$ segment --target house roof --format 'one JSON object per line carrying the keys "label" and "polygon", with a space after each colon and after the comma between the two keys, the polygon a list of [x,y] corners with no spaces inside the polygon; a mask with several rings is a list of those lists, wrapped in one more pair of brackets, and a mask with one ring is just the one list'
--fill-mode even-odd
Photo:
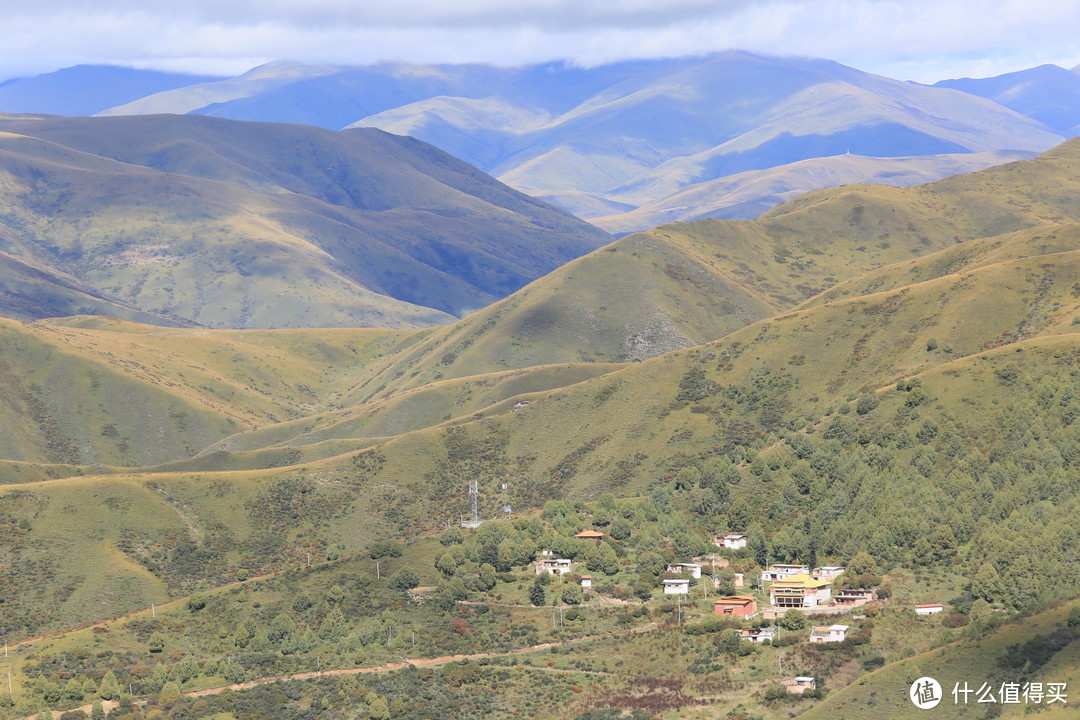
{"label": "house roof", "polygon": [[735,595],[733,596],[727,596],[714,601],[714,604],[733,604],[745,605],[755,601],[756,599],[750,596]]}
{"label": "house roof", "polygon": [[602,532],[594,530],[583,530],[575,535],[574,537],[591,539],[596,538],[602,538],[606,535]]}
{"label": "house roof", "polygon": [[689,584],[690,581],[687,579],[665,579],[662,584]]}
{"label": "house roof", "polygon": [[918,608],[926,608],[943,607],[943,603],[931,603],[929,604],[919,604],[914,607]]}

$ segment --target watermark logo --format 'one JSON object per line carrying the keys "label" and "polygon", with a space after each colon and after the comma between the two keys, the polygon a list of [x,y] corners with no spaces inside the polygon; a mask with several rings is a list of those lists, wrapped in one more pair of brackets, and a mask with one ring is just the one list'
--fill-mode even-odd
{"label": "watermark logo", "polygon": [[942,700],[942,689],[940,684],[934,678],[928,677],[921,677],[912,683],[909,692],[909,696],[913,704],[920,709],[931,709],[937,706]]}

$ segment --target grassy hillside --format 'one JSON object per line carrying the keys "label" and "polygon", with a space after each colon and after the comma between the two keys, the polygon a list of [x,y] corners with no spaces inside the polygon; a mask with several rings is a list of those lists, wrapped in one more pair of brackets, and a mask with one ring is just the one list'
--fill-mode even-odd
{"label": "grassy hillside", "polygon": [[[1000,557],[996,529],[978,520],[999,513],[1027,534],[1040,500],[1064,506],[1076,495],[1068,470],[1076,460],[1076,444],[1066,429],[1075,413],[1077,337],[1072,331],[1078,301],[1072,294],[1078,259],[1073,252],[990,265],[963,278],[946,277],[894,291],[802,310],[750,326],[716,342],[643,362],[532,399],[527,406],[446,428],[425,428],[376,444],[353,440],[356,451],[316,462],[262,472],[138,474],[115,477],[77,478],[5,487],[5,497],[25,492],[34,500],[27,554],[51,570],[40,588],[80,586],[56,555],[65,546],[50,537],[54,531],[81,532],[62,521],[65,506],[97,506],[108,497],[123,497],[129,484],[163,486],[182,512],[165,501],[132,515],[130,523],[111,523],[97,552],[111,554],[125,528],[136,534],[144,518],[163,518],[142,541],[154,557],[174,558],[175,532],[199,542],[216,532],[229,541],[206,549],[205,565],[183,566],[180,587],[232,576],[241,569],[272,566],[304,549],[352,548],[376,526],[409,536],[454,519],[467,509],[466,479],[481,479],[484,514],[494,513],[502,501],[493,483],[510,482],[509,498],[515,507],[532,507],[554,498],[645,494],[681,474],[717,477],[737,501],[726,505],[708,484],[686,499],[723,526],[744,530],[752,522],[772,539],[774,556],[800,556],[812,536],[820,552],[849,557],[862,546],[887,559],[938,524],[967,529],[962,542],[982,543],[981,557]],[[947,493],[967,486],[956,477],[988,459],[1000,468],[992,507],[965,503],[963,517]],[[1044,525],[1040,542],[1068,547],[1070,530],[1055,523]],[[285,525],[261,525],[253,520],[272,497]],[[1056,565],[1042,577],[1058,577],[1062,588],[1075,582],[1070,569]],[[1017,572],[1014,557],[1000,556],[1002,574]],[[866,411],[850,412],[860,394],[869,398]],[[1043,458],[1035,470],[1015,471],[1033,457]],[[892,519],[886,523],[866,523],[865,512]],[[193,529],[184,524],[193,516],[211,518]],[[77,503],[52,496],[59,492],[85,498]],[[1000,435],[1002,425],[1016,426],[1020,435]],[[986,489],[977,484],[966,490],[975,498]],[[821,525],[801,525],[817,515]],[[1037,583],[1036,596],[1050,590]]]}
{"label": "grassy hillside", "polygon": [[328,409],[335,401],[334,392],[347,388],[366,363],[407,340],[408,335],[384,330],[334,330],[266,332],[170,330],[97,318],[28,325],[0,320],[6,348],[0,363],[5,379],[1,398],[7,409],[3,447],[5,459],[73,464],[150,465],[185,458],[228,435]]}
{"label": "grassy hillside", "polygon": [[[1078,218],[1071,194],[1053,189],[1071,187],[1080,165],[1080,144],[1071,141],[1034,160],[1019,162],[914,188],[848,186],[810,193],[783,205],[753,221],[709,220],[672,224],[627,237],[564,266],[509,297],[457,323],[431,332],[406,352],[389,359],[353,391],[354,403],[437,380],[538,364],[580,361],[635,361],[719,338],[749,323],[801,305],[893,288],[955,272],[965,266],[943,258],[984,257],[983,263],[1070,248],[1071,231],[1047,228]],[[986,250],[1010,239],[967,241],[1023,229],[1031,242],[995,254]],[[922,263],[925,256],[928,271],[901,275],[899,263]],[[843,283],[855,276],[867,278],[855,289]],[[895,273],[894,282],[880,279],[885,273]]]}
{"label": "grassy hillside", "polygon": [[[1070,686],[1076,672],[1078,643],[1074,641],[1064,649],[1054,647],[1049,638],[1066,630],[1066,616],[1077,603],[1068,603],[1044,612],[996,627],[972,628],[964,639],[889,665],[865,677],[857,683],[834,693],[802,716],[812,720],[841,717],[863,717],[869,720],[902,720],[926,717],[928,712],[943,719],[979,717],[982,710],[974,693],[958,703],[952,693],[955,686],[965,683],[977,691],[984,682],[993,687],[993,697],[998,697],[1002,683],[1043,682],[1063,682]],[[1011,718],[1030,717],[1033,711],[1043,718],[1066,718],[1076,714],[1071,697],[1066,703],[1026,703],[1023,699],[1012,705],[996,702],[989,705],[996,717]],[[938,680],[944,692],[942,702],[931,711],[919,709],[908,700],[908,690],[915,680],[926,675]],[[1024,651],[1039,659],[1025,666]]]}
{"label": "grassy hillside", "polygon": [[[180,317],[194,323],[217,327],[363,326],[414,327],[435,324],[487,304],[570,259],[606,243],[610,236],[564,213],[507,188],[469,166],[419,142],[371,130],[340,133],[298,126],[247,123],[194,117],[153,116],[130,118],[71,118],[7,117],[0,122],[0,153],[7,210],[0,226],[3,251],[28,264],[78,277],[100,297],[136,309]],[[55,283],[24,271],[24,316]],[[293,148],[292,156],[281,157],[281,147]]]}
{"label": "grassy hillside", "polygon": [[[187,680],[209,686],[228,669],[215,665],[248,618],[256,648],[242,662],[265,675],[320,667],[323,652],[363,665],[410,651],[380,637],[417,618],[423,654],[518,647],[542,639],[614,632],[573,656],[580,665],[546,665],[596,684],[572,705],[550,693],[534,710],[553,718],[605,707],[648,707],[659,714],[751,713],[777,720],[804,706],[765,699],[778,660],[826,679],[836,701],[865,713],[885,712],[897,678],[926,650],[1080,592],[1076,421],[1080,418],[1079,253],[1070,200],[1073,145],[1046,157],[915,190],[862,187],[813,194],[751,223],[693,223],[625,238],[454,327],[420,330],[217,331],[153,327],[95,317],[3,326],[9,433],[0,489],[0,634],[18,639],[209,591],[205,626],[181,603],[154,625],[141,617],[40,645],[40,658],[19,656],[21,693],[44,698],[51,686],[76,671],[102,681],[94,639],[116,648],[115,670],[140,683],[191,656],[202,664]],[[703,555],[718,530],[748,533],[750,549],[723,558],[750,572],[768,561],[844,562],[866,552],[869,570],[854,582],[876,583],[894,599],[875,616],[854,622],[860,642],[821,652],[808,648],[724,649],[722,627],[684,632],[665,625],[678,611],[656,598],[645,616],[625,604],[655,594],[664,561]],[[538,358],[579,348],[621,346],[617,332],[652,304],[695,333],[725,335],[635,362],[535,364]],[[579,559],[597,577],[598,610],[548,629],[552,589],[533,607],[528,571],[518,571],[543,545]],[[441,585],[422,606],[370,579],[369,555],[386,540],[417,541],[405,555],[416,581]],[[550,314],[528,348],[522,323],[542,311],[609,303],[617,320],[581,326],[577,338]],[[445,547],[428,540],[469,512],[468,482],[480,485],[479,511],[491,521],[511,504],[512,522],[487,522],[470,535],[447,531]],[[781,279],[798,263],[812,284],[846,271],[853,279],[808,303]],[[921,626],[907,605],[945,599],[974,630],[951,632],[941,619]],[[322,638],[334,584],[354,589],[344,639]],[[252,588],[260,605],[228,583],[287,569],[281,584]],[[624,536],[599,550],[572,537],[588,525]],[[1061,619],[1002,626],[1005,647]],[[167,635],[176,655],[142,662],[153,631]],[[1066,647],[1041,667],[1073,677],[1075,648]],[[627,686],[612,657],[665,685]],[[294,646],[258,633],[292,620]],[[695,325],[695,294],[728,293],[700,300],[719,312]],[[695,623],[709,610],[708,600],[695,598],[682,608]],[[498,679],[525,697],[531,674]],[[953,645],[959,668],[983,659]],[[379,691],[410,697],[396,678]],[[600,276],[601,290],[591,295],[586,278]],[[635,285],[646,299],[629,303]]]}

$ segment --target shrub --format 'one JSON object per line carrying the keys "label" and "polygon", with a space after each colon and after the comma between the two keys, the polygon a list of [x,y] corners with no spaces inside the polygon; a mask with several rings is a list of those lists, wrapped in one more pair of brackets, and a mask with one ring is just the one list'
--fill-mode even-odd
{"label": "shrub", "polygon": [[403,567],[391,576],[386,585],[391,589],[406,590],[414,588],[419,585],[419,577],[411,568]]}

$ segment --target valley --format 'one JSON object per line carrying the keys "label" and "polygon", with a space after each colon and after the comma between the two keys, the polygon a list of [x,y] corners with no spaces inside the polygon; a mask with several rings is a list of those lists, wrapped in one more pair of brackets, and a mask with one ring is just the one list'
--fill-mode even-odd
{"label": "valley", "polygon": [[[54,307],[76,293],[125,306],[128,315],[34,318],[25,301],[0,324],[3,430],[0,447],[0,636],[9,644],[12,691],[0,699],[3,719],[115,701],[117,717],[431,718],[435,717],[666,718],[907,717],[906,689],[914,679],[1065,682],[1076,678],[1078,567],[1080,368],[1080,144],[1073,140],[1037,156],[911,188],[854,185],[814,190],[752,219],[674,223],[612,241],[570,217],[474,175],[434,149],[373,131],[349,131],[335,148],[396,143],[467,183],[471,196],[445,183],[419,182],[448,219],[483,208],[525,234],[468,249],[477,268],[500,262],[495,288],[440,268],[417,246],[409,257],[445,281],[444,307],[378,294],[396,319],[379,328],[284,328],[271,304],[268,321],[246,325],[209,303],[203,311],[133,301],[141,294],[56,280],[77,262],[44,243],[42,203],[69,220],[91,258],[107,213],[82,216],[62,188],[83,173],[171,189],[211,208],[242,196],[249,211],[271,201],[278,209],[246,224],[321,213],[343,226],[392,207],[326,183],[322,161],[283,169],[222,138],[246,126],[214,118],[172,119],[173,128],[202,133],[199,152],[165,153],[153,118],[110,118],[149,133],[124,144],[78,120],[5,118],[8,188],[34,181],[56,194],[18,195],[19,275],[67,288],[36,307]],[[874,589],[875,601],[850,610],[826,604],[767,618],[776,594],[761,573],[800,562],[816,572],[844,566],[832,592]],[[325,270],[331,248],[290,234],[279,242]],[[716,615],[715,600],[735,594],[754,598],[752,619]],[[812,635],[843,623],[846,640],[819,644]],[[760,646],[742,631],[764,626],[780,634]],[[544,224],[571,243],[533,244]],[[147,225],[192,206],[147,209]],[[570,562],[567,575],[545,573],[545,557]],[[706,571],[677,593],[682,566]],[[226,210],[198,221],[239,228]],[[532,277],[512,263],[532,246]],[[935,602],[947,611],[922,618],[914,607]],[[479,526],[467,529],[473,480]],[[815,689],[791,694],[796,676],[815,681]],[[746,547],[717,547],[724,535],[742,536]],[[943,717],[969,717],[967,707],[951,706]]]}

